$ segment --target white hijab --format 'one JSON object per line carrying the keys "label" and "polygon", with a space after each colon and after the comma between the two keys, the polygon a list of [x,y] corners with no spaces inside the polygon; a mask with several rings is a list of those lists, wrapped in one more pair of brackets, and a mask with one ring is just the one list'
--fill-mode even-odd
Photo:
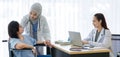
{"label": "white hijab", "polygon": [[31,6],[31,10],[29,11],[35,11],[38,15],[39,17],[41,15],[42,11],[42,7],[40,3],[35,3]]}

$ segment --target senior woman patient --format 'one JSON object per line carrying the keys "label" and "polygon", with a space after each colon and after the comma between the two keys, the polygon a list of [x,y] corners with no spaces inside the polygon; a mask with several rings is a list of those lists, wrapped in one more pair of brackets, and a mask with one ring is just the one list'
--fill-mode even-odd
{"label": "senior woman patient", "polygon": [[32,38],[26,35],[22,35],[23,31],[24,31],[21,25],[18,25],[20,24],[16,21],[11,21],[8,26],[8,32],[10,39],[10,48],[13,49],[21,49],[26,48],[30,48],[33,50],[13,50],[14,57],[34,57],[35,50],[33,46],[35,43],[36,45],[36,41]]}
{"label": "senior woman patient", "polygon": [[[35,53],[37,53],[33,45],[38,44],[43,44],[43,42],[37,41],[36,43],[36,40],[28,35],[22,35],[23,31],[24,31],[21,25],[16,21],[11,21],[8,25],[8,32],[10,39],[10,48],[13,49],[21,49],[26,48],[30,48],[33,50],[13,50],[14,57],[34,57]],[[49,46],[49,45],[48,44],[48,46]],[[51,48],[51,45],[50,46]]]}

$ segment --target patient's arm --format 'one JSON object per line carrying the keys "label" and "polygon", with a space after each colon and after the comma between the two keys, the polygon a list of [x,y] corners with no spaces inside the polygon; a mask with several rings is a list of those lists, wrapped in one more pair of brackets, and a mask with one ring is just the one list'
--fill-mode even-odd
{"label": "patient's arm", "polygon": [[29,48],[34,49],[34,47],[33,46],[22,43],[17,43],[15,46],[16,50],[17,49]]}

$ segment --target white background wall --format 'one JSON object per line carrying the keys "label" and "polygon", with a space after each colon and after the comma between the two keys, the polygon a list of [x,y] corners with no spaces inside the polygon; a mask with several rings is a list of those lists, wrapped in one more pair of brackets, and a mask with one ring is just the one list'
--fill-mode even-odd
{"label": "white background wall", "polygon": [[7,48],[7,44],[3,44],[1,41],[5,39],[8,39],[7,27],[9,22],[12,20],[16,20],[16,21],[20,22],[23,16],[29,13],[30,7],[33,3],[38,2],[42,4],[43,10],[42,14],[46,17],[49,24],[50,29],[51,33],[52,40],[56,39],[57,40],[67,40],[68,36],[68,31],[70,30],[74,31],[78,31],[82,33],[81,34],[82,38],[85,38],[94,27],[93,28],[92,21],[93,15],[98,12],[100,12],[104,14],[106,18],[107,23],[109,28],[113,34],[120,34],[120,18],[119,20],[120,14],[120,5],[119,7],[120,0],[0,0],[0,32],[0,47],[3,47],[1,48],[0,49],[0,53],[4,53],[2,54],[0,54],[2,57],[9,57],[5,55],[8,54],[7,50],[5,52],[4,49],[8,49]]}

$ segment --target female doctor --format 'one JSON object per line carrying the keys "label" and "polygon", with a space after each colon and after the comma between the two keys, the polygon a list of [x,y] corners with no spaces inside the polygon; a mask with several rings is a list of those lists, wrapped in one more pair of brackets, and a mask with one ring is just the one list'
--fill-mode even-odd
{"label": "female doctor", "polygon": [[[111,50],[112,43],[111,38],[111,33],[107,26],[107,25],[104,15],[101,13],[96,13],[94,16],[93,20],[93,24],[95,28],[95,29],[92,30],[89,34],[87,38],[86,37],[83,41],[82,40],[83,44],[88,44],[93,47],[102,47],[107,48]],[[113,57],[112,53],[111,52],[110,56]]]}
{"label": "female doctor", "polygon": [[[40,3],[34,3],[31,7],[29,14],[25,15],[21,21],[21,26],[25,29],[25,33],[26,33],[32,37],[32,38],[36,39],[37,42],[42,42],[46,45],[51,45],[50,40],[50,32],[48,24],[46,18],[43,16],[42,16],[41,12],[42,14],[42,7]],[[37,51],[38,55],[41,54],[43,54],[43,48],[41,47],[37,47]]]}

